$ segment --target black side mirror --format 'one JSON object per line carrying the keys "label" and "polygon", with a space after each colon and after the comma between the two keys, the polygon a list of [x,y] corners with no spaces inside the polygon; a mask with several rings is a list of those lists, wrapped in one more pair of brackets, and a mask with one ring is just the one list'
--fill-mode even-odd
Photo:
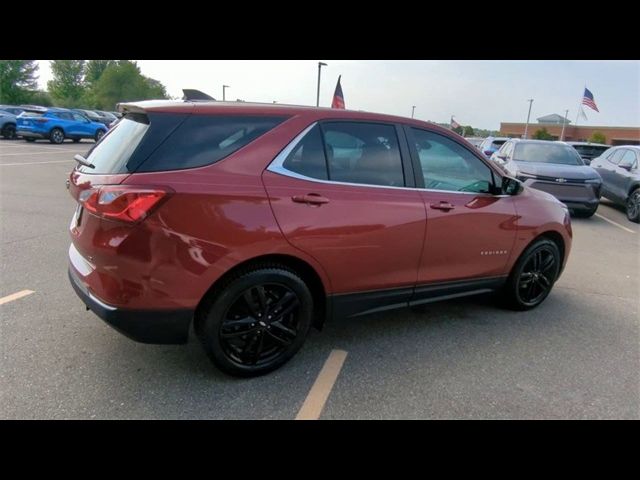
{"label": "black side mirror", "polygon": [[507,195],[517,195],[523,191],[523,186],[521,182],[516,179],[512,177],[506,176],[502,176],[502,192]]}

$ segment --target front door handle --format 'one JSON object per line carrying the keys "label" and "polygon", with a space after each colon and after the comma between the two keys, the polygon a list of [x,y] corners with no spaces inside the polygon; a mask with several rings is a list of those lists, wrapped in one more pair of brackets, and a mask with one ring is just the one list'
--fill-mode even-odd
{"label": "front door handle", "polygon": [[321,196],[318,194],[312,193],[305,195],[296,195],[291,197],[293,202],[299,203],[303,203],[315,205],[320,205],[324,204],[329,203],[329,199]]}
{"label": "front door handle", "polygon": [[453,205],[448,202],[442,201],[437,204],[432,203],[430,206],[433,209],[437,209],[445,211],[447,211],[451,210],[455,208],[454,205]]}

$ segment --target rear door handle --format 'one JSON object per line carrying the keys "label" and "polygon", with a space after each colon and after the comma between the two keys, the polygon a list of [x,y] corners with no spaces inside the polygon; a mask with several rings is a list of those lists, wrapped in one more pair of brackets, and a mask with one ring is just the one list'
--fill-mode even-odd
{"label": "rear door handle", "polygon": [[448,202],[441,201],[440,203],[436,204],[433,203],[429,206],[433,209],[437,209],[445,211],[447,211],[451,210],[455,208],[454,205],[453,205]]}
{"label": "rear door handle", "polygon": [[315,205],[320,205],[324,204],[329,203],[329,199],[321,196],[318,194],[312,193],[305,195],[296,195],[291,197],[293,202],[299,203],[303,203]]}

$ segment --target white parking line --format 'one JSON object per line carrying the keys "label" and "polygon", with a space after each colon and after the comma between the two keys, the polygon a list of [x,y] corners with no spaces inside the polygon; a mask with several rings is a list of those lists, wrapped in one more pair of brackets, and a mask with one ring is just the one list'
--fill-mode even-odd
{"label": "white parking line", "polygon": [[42,151],[34,152],[8,153],[0,153],[0,158],[12,156],[20,156],[39,155],[43,155],[64,154],[69,155],[78,151],[74,150],[62,150],[58,151],[54,151],[40,152]]}
{"label": "white parking line", "polygon": [[0,166],[13,166],[34,165],[44,164],[63,163],[70,163],[74,161],[69,159],[69,160],[50,161],[38,162],[32,162],[10,163],[0,163]]}
{"label": "white parking line", "polygon": [[0,305],[10,302],[29,295],[35,293],[34,291],[28,290],[23,290],[13,294],[0,298]]}
{"label": "white parking line", "polygon": [[320,416],[330,393],[343,365],[347,355],[347,351],[337,350],[333,350],[330,354],[296,417],[296,420],[317,420]]}
{"label": "white parking line", "polygon": [[626,227],[614,221],[609,219],[601,214],[595,213],[595,217],[596,216],[616,226],[621,229],[630,233],[638,233],[633,230]]}

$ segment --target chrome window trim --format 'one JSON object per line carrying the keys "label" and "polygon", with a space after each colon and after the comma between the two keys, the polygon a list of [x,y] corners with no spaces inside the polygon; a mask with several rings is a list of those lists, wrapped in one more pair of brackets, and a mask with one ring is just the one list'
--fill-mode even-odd
{"label": "chrome window trim", "polygon": [[449,190],[443,190],[414,187],[404,187],[377,185],[360,183],[343,182],[319,179],[305,176],[289,170],[282,165],[286,159],[299,143],[319,122],[315,122],[307,127],[290,142],[272,161],[266,169],[273,173],[301,180],[318,183],[332,185],[344,185],[358,187],[375,188],[416,191],[439,192],[453,193],[480,196],[480,195],[489,196],[497,198],[509,197],[509,195],[494,195],[484,192],[468,192]]}

